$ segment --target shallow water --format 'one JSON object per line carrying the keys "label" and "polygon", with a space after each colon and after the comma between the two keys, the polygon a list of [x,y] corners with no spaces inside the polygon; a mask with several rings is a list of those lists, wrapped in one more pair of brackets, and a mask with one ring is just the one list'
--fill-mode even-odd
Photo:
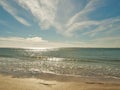
{"label": "shallow water", "polygon": [[22,75],[22,73],[31,74],[34,76],[37,74],[44,73],[48,73],[74,76],[87,77],[109,78],[120,79],[120,49],[106,48],[108,49],[102,48],[64,48],[46,49],[24,49],[6,48],[0,48],[0,73],[3,73],[14,74],[18,73]]}

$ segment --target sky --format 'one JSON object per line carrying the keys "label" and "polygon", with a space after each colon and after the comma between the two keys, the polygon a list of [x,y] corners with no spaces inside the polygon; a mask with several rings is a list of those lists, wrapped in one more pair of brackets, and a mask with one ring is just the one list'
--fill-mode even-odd
{"label": "sky", "polygon": [[120,0],[0,0],[0,47],[34,47],[38,48],[45,47],[105,47],[110,48],[108,47],[120,48]]}

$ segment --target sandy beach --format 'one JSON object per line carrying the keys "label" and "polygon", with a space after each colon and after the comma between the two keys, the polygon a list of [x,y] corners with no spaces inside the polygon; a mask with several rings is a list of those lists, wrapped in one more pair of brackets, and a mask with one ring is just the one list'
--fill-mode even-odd
{"label": "sandy beach", "polygon": [[71,80],[64,81],[64,77],[62,82],[62,79],[61,81],[55,80],[47,80],[43,79],[31,78],[18,78],[10,76],[2,75],[0,75],[0,90],[120,90],[120,83],[106,82],[102,82],[88,81],[78,80],[78,78],[76,82],[75,79],[73,81]]}

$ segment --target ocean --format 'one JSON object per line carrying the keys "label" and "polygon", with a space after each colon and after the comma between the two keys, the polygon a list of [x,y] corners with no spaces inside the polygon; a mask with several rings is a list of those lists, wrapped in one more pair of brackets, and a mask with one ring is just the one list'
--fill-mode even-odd
{"label": "ocean", "polygon": [[34,77],[41,74],[47,73],[59,75],[75,76],[80,77],[100,78],[105,79],[120,79],[120,49],[118,48],[61,48],[43,49],[32,49],[10,48],[0,48],[0,73],[3,74],[25,75],[26,75]]}

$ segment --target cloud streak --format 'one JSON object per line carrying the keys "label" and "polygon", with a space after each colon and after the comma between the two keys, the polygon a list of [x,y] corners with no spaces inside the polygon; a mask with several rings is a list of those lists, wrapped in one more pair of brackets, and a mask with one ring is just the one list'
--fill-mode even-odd
{"label": "cloud streak", "polygon": [[30,26],[30,25],[26,20],[21,17],[17,15],[17,10],[13,7],[5,0],[1,0],[0,3],[1,6],[10,14],[19,22],[23,24],[23,25]]}
{"label": "cloud streak", "polygon": [[[101,7],[105,5],[102,0],[85,0],[86,4],[79,4],[81,5],[79,11],[76,11],[75,13],[76,8],[75,4],[70,0],[28,0],[12,0],[15,2],[21,7],[30,13],[31,13],[33,19],[38,23],[39,27],[43,30],[48,30],[52,27],[54,27],[58,33],[61,33],[62,35],[69,36],[74,36],[74,33],[77,31],[84,31],[84,32],[80,34],[84,34],[83,35],[95,36],[97,33],[108,30],[108,28],[111,32],[115,30],[112,29],[119,29],[120,27],[117,23],[118,22],[120,22],[120,17],[108,18],[101,20],[95,20],[89,17],[89,14]],[[0,3],[6,11],[12,15],[18,21],[23,24],[27,26],[31,26],[30,25],[25,19],[25,18],[20,17],[17,13],[17,8],[13,7],[5,0],[4,1],[0,1]],[[79,2],[82,3],[82,1]]]}
{"label": "cloud streak", "polygon": [[50,27],[51,26],[52,26],[54,21],[55,15],[56,10],[57,0],[28,0],[30,1],[24,0],[17,0],[16,2],[23,8],[26,10],[27,10],[34,16],[40,27],[40,28],[44,30],[45,29],[49,29]]}
{"label": "cloud streak", "polygon": [[84,33],[86,35],[95,36],[95,35],[100,33],[101,32],[105,31],[110,32],[110,31],[113,32],[116,30],[119,30],[120,28],[120,24],[119,26],[120,22],[120,17],[114,17],[116,18],[111,18],[99,21],[96,22],[99,23],[94,26],[97,26],[93,29],[89,31]]}

